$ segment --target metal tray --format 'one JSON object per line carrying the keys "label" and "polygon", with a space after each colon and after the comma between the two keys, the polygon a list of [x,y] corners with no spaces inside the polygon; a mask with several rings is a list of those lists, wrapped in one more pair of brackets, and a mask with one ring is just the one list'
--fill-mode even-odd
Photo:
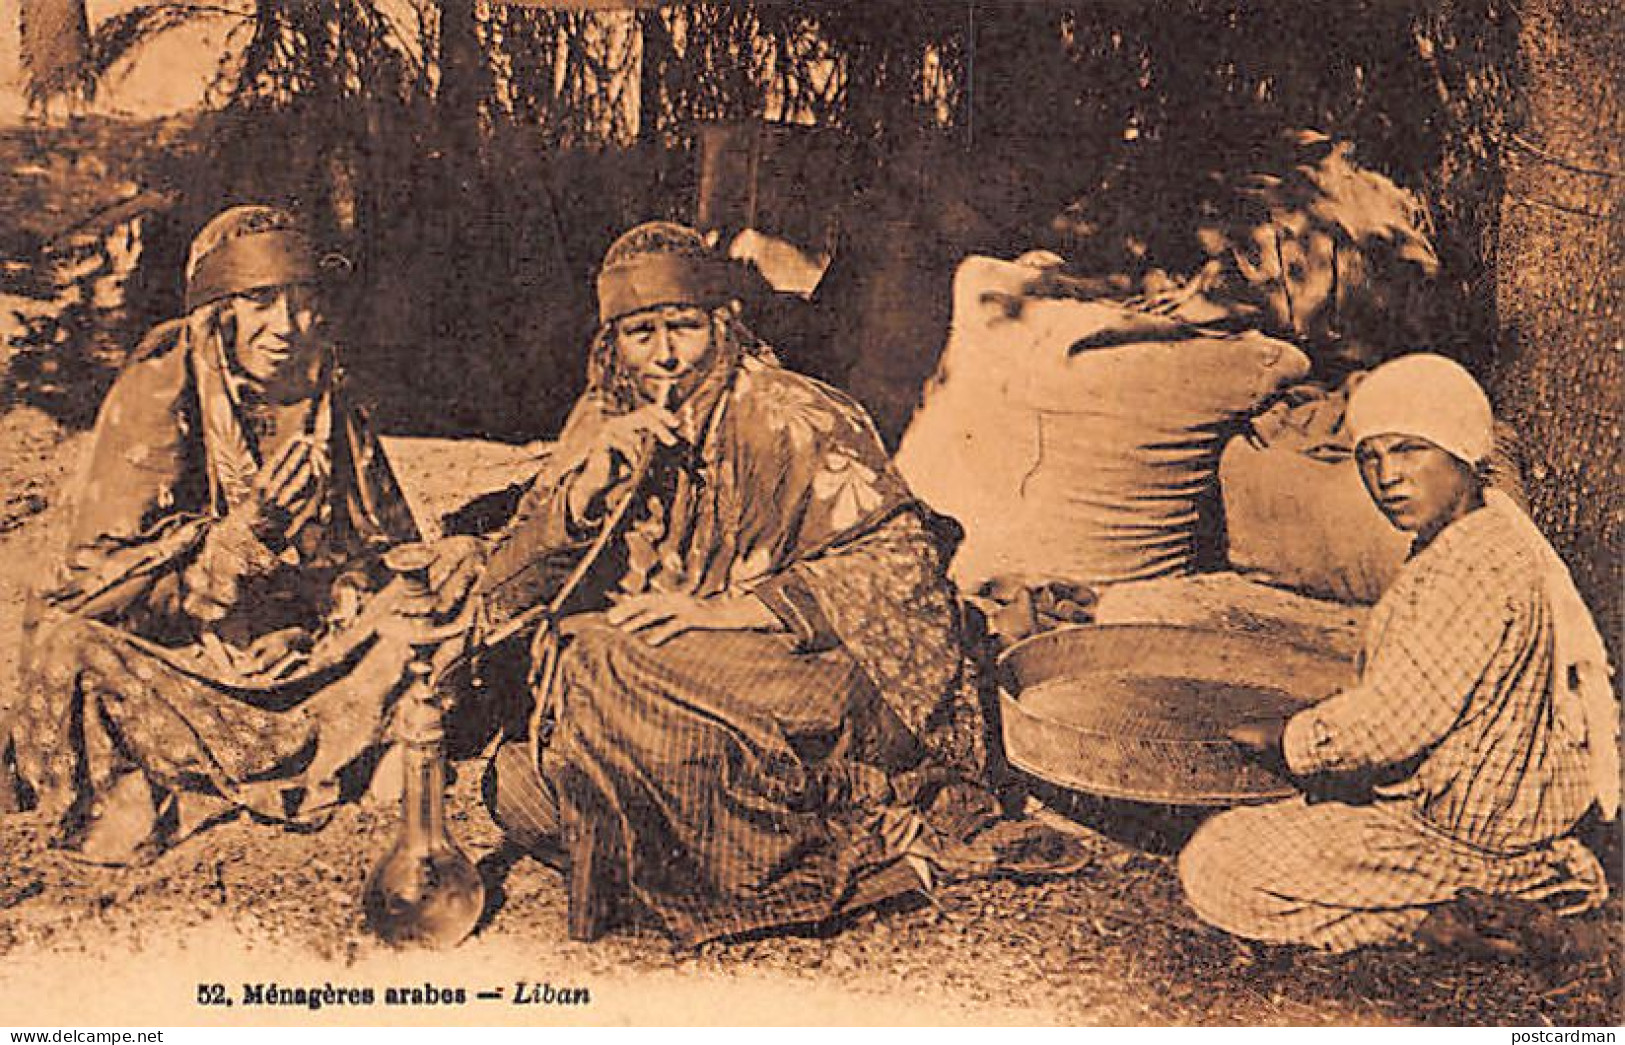
{"label": "metal tray", "polygon": [[1291,796],[1292,785],[1245,757],[1224,734],[1230,726],[1251,719],[1288,715],[1352,684],[1357,676],[1352,661],[1247,632],[1177,626],[1124,624],[1066,627],[1034,636],[1011,647],[998,661],[1004,738],[1009,762],[1037,777],[1075,790],[1112,798],[1179,805],[1222,806]]}

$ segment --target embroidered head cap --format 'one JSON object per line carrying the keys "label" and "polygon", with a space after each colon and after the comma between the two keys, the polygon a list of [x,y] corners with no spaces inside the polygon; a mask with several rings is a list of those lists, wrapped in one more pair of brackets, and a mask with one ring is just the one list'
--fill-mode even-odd
{"label": "embroidered head cap", "polygon": [[734,294],[729,263],[719,257],[698,231],[676,223],[659,221],[638,225],[618,238],[607,251],[597,281],[600,323],[607,324],[626,315],[664,305],[686,305],[710,308],[726,303]]}
{"label": "embroidered head cap", "polygon": [[188,312],[224,298],[271,287],[315,283],[319,280],[320,266],[314,247],[291,214],[278,208],[262,206],[237,206],[222,212],[205,225],[193,241],[186,267],[186,307]]}

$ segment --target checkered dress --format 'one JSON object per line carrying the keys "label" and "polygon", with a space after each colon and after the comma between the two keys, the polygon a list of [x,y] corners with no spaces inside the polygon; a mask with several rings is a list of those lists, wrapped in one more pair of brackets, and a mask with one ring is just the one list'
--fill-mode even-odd
{"label": "checkered dress", "polygon": [[1360,684],[1292,718],[1284,735],[1284,754],[1294,773],[1310,782],[1356,782],[1365,791],[1360,802],[1303,798],[1221,814],[1202,827],[1180,859],[1180,870],[1190,903],[1204,919],[1239,936],[1342,950],[1407,937],[1431,906],[1452,899],[1464,888],[1527,898],[1564,897],[1575,909],[1595,906],[1607,893],[1597,859],[1568,833],[1591,804],[1583,709],[1555,696],[1552,622],[1535,550],[1497,510],[1481,509],[1452,524],[1412,559],[1375,609],[1368,628]]}

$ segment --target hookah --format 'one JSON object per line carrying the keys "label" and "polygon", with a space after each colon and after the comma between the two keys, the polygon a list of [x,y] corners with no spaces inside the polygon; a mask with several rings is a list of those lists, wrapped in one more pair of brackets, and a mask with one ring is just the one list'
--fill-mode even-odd
{"label": "hookah", "polygon": [[[399,946],[451,947],[470,935],[484,910],[485,890],[477,869],[450,836],[444,820],[445,790],[444,709],[435,689],[429,658],[438,642],[459,630],[456,624],[435,628],[400,620],[394,627],[414,645],[414,656],[407,666],[408,681],[396,722],[395,734],[403,755],[402,817],[399,837],[368,877],[361,900],[368,927],[388,944]],[[428,571],[435,554],[422,544],[409,544],[386,552],[384,564],[401,578],[409,602],[429,599]]]}
{"label": "hookah", "polygon": [[[399,619],[391,626],[415,646],[415,656],[406,669],[410,678],[397,724],[397,738],[403,748],[402,832],[395,845],[375,867],[363,891],[363,907],[369,927],[385,941],[396,945],[453,946],[470,935],[484,909],[484,887],[475,867],[453,842],[444,826],[444,717],[428,658],[439,642],[461,630],[457,623],[437,628]],[[556,625],[586,576],[620,532],[657,456],[660,443],[647,438],[625,484],[625,491],[590,548],[575,564],[549,600],[512,616],[446,666],[445,672],[472,671],[471,684],[479,685],[474,664],[483,650],[497,646],[529,628],[541,627],[555,639],[538,643],[545,651],[539,673],[542,693],[551,692],[557,661]],[[401,578],[409,601],[428,600],[428,571],[435,554],[421,543],[395,547],[384,556],[384,565]],[[570,932],[575,939],[592,939],[597,933],[586,926],[593,888],[593,860],[572,864]],[[549,707],[539,699],[531,712],[530,729],[531,757],[535,758]],[[658,399],[663,407],[670,403],[672,390],[668,385]],[[496,589],[513,580],[498,578]]]}

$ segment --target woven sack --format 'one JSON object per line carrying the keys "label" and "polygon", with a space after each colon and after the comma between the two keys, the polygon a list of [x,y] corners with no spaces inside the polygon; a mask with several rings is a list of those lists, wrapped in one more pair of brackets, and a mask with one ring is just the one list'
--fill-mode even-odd
{"label": "woven sack", "polygon": [[1208,333],[1108,302],[1026,298],[1023,293],[1036,271],[1023,265],[974,256],[962,263],[955,278],[953,324],[941,364],[900,447],[896,463],[913,488],[930,506],[959,520],[967,534],[953,565],[954,578],[969,590],[1000,574],[1064,580],[1090,585],[1192,572],[1206,503],[1216,503],[1218,458],[1227,435],[1280,389],[1304,377],[1310,362],[1296,347],[1254,332]]}

